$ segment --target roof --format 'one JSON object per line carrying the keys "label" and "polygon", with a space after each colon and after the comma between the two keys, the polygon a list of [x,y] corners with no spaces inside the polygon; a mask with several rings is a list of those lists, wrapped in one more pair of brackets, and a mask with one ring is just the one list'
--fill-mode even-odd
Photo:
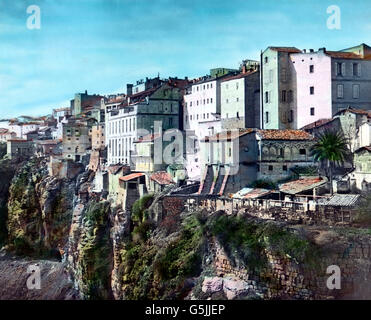
{"label": "roof", "polygon": [[347,108],[339,111],[334,115],[339,115],[339,114],[348,112],[361,115],[365,115],[370,118],[371,118],[371,112],[370,110],[366,110],[354,108],[350,106]]}
{"label": "roof", "polygon": [[330,118],[326,118],[328,119],[320,119],[305,126],[300,129],[303,130],[308,130],[316,128],[326,124],[332,121],[334,119]]}
{"label": "roof", "polygon": [[273,47],[272,46],[268,47],[269,49],[280,52],[295,53],[299,53],[303,52],[299,49],[295,47]]}
{"label": "roof", "polygon": [[62,141],[58,140],[40,140],[39,139],[38,144],[45,145],[49,144],[56,145]]}
{"label": "roof", "polygon": [[4,128],[0,128],[0,134],[6,134],[10,131],[9,130]]}
{"label": "roof", "polygon": [[133,173],[119,178],[120,181],[122,181],[126,182],[140,177],[146,175],[143,173],[137,172],[139,173]]}
{"label": "roof", "polygon": [[366,146],[362,147],[356,150],[355,153],[365,150],[369,152],[371,152],[371,146]]}
{"label": "roof", "polygon": [[9,139],[8,142],[12,142],[25,143],[29,142],[29,141],[24,139],[18,138],[12,138],[14,139]]}
{"label": "roof", "polygon": [[174,182],[170,174],[164,171],[159,171],[161,172],[156,172],[151,175],[150,178],[152,180],[156,182],[161,185],[165,185],[174,184]]}
{"label": "roof", "polygon": [[357,203],[360,199],[360,195],[358,194],[335,194],[331,197],[327,198],[321,198],[317,200],[318,205],[329,206],[338,206],[347,207],[345,206],[351,207],[357,204]]}
{"label": "roof", "polygon": [[327,178],[321,177],[314,177],[316,178],[310,177],[312,178],[304,178],[284,183],[279,186],[279,191],[285,193],[294,195],[295,194],[303,192],[309,190],[311,190],[324,184],[328,181]]}
{"label": "roof", "polygon": [[133,142],[137,143],[148,142],[152,142],[156,139],[160,137],[160,134],[156,133],[157,134],[149,134],[139,138]]}
{"label": "roof", "polygon": [[371,59],[369,55],[364,56],[351,52],[333,51],[326,51],[326,54],[333,58],[346,59],[354,59],[367,60]]}
{"label": "roof", "polygon": [[234,75],[228,76],[230,77],[222,78],[224,79],[220,81],[223,82],[224,82],[233,80],[242,78],[246,77],[250,75],[258,72],[258,70],[253,70],[255,71],[251,71],[243,73],[241,72],[240,74]]}
{"label": "roof", "polygon": [[273,190],[264,189],[260,188],[244,188],[242,189],[233,195],[233,198],[244,199],[253,199],[261,197],[269,194],[273,192]]}
{"label": "roof", "polygon": [[112,174],[115,174],[116,175],[124,166],[120,164],[116,164],[118,165],[110,165],[107,167],[107,171]]}
{"label": "roof", "polygon": [[217,141],[232,140],[252,132],[256,129],[249,128],[247,129],[243,129],[223,131],[223,132],[215,134],[211,136],[207,136],[203,139],[200,141],[206,142],[213,141]]}
{"label": "roof", "polygon": [[301,130],[297,130],[287,129],[283,130],[271,129],[267,129],[265,130],[257,130],[258,135],[264,140],[313,140],[314,138],[313,136],[305,131]]}

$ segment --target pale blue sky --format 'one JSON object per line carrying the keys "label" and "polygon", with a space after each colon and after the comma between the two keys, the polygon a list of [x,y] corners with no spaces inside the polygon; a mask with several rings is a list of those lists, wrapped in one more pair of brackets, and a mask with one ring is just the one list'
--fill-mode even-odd
{"label": "pale blue sky", "polygon": [[[210,68],[221,66],[235,68],[243,58],[258,59],[260,51],[270,45],[279,46],[295,46],[301,49],[325,47],[334,51],[362,43],[371,44],[371,2],[363,0],[295,0],[185,0],[0,0],[0,119],[24,114],[39,115],[50,113],[52,108],[68,106],[68,102],[76,92],[84,92],[106,94],[119,91],[123,92],[126,84],[142,78],[156,76],[159,71],[161,76],[194,77],[207,74]],[[341,30],[329,30],[326,26],[327,15],[326,10],[329,5],[338,5],[342,11]],[[41,30],[30,30],[26,28],[27,13],[26,8],[33,3],[41,8]]]}

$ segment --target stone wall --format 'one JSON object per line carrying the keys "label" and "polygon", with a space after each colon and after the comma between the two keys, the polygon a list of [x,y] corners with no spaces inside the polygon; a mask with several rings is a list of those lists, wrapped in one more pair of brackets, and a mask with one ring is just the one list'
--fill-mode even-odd
{"label": "stone wall", "polygon": [[[270,252],[265,252],[269,266],[259,273],[250,273],[237,261],[232,261],[218,242],[214,239],[213,251],[214,255],[214,266],[217,276],[204,279],[202,291],[212,293],[223,291],[227,299],[234,299],[243,296],[253,295],[265,299],[367,299],[371,298],[371,292],[367,280],[371,275],[371,244],[368,239],[351,243],[345,243],[332,250],[324,257],[318,257],[316,267],[298,264],[295,260],[288,256],[280,257]],[[326,274],[327,266],[338,265],[341,271],[341,289],[328,290],[326,283],[331,274]]]}

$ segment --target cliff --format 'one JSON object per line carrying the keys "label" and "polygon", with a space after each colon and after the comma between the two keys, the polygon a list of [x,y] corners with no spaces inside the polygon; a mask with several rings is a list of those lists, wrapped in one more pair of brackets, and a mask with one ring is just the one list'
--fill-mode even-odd
{"label": "cliff", "polygon": [[[5,236],[8,250],[25,257],[6,259],[0,263],[0,283],[8,282],[15,286],[21,286],[25,275],[21,274],[26,262],[37,261],[47,270],[54,270],[55,280],[48,279],[46,289],[37,297],[20,289],[12,298],[42,298],[58,299],[63,298],[144,300],[173,299],[320,299],[371,298],[371,291],[366,281],[371,277],[371,234],[367,227],[339,227],[297,225],[292,223],[263,220],[243,212],[231,216],[222,211],[213,212],[198,208],[187,209],[180,197],[165,197],[166,193],[155,195],[147,195],[135,202],[129,215],[91,191],[96,173],[86,170],[73,179],[50,177],[44,159],[32,159],[7,170],[5,165],[0,167],[12,180],[0,182],[0,204],[7,213]],[[328,266],[339,265],[341,272],[341,290],[330,290],[326,284],[331,274],[326,273]],[[19,267],[14,282],[5,274],[14,263]],[[64,290],[52,290],[53,282]],[[8,297],[10,293],[6,288],[0,294]]]}

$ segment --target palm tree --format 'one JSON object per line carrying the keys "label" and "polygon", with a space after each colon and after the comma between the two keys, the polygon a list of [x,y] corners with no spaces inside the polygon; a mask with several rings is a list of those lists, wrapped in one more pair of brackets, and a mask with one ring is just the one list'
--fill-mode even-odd
{"label": "palm tree", "polygon": [[339,131],[334,131],[326,130],[318,135],[316,144],[311,148],[311,155],[313,156],[315,161],[325,161],[327,165],[326,172],[330,182],[330,192],[333,196],[333,168],[335,164],[342,164],[349,153],[347,145],[347,141],[343,134]]}

